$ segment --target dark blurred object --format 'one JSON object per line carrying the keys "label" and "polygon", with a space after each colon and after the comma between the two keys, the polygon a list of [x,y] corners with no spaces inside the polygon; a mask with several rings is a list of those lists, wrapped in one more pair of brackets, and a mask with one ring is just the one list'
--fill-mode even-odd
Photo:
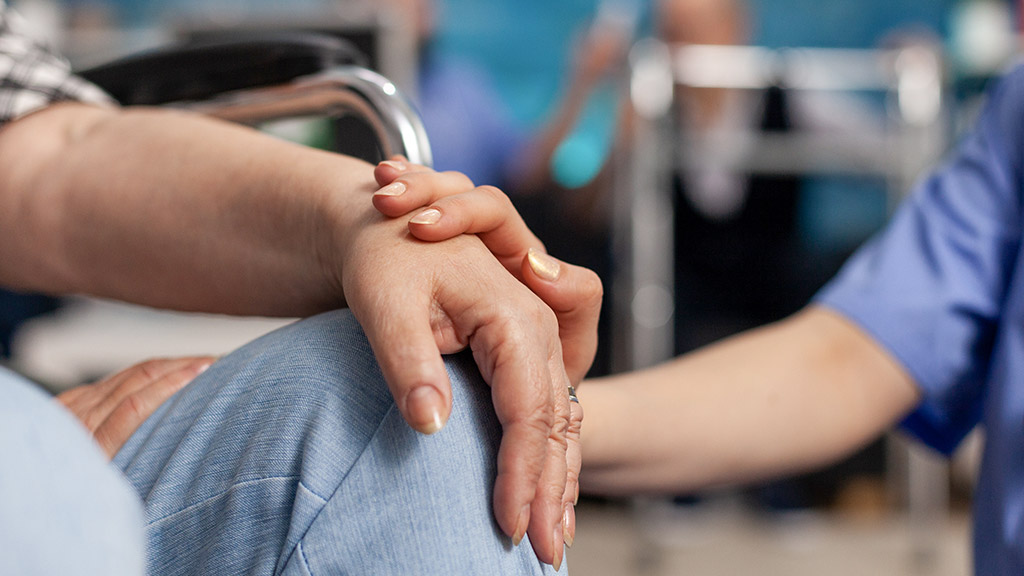
{"label": "dark blurred object", "polygon": [[[676,354],[684,353],[739,331],[780,319],[798,310],[828,278],[827,274],[809,278],[799,264],[804,258],[796,223],[802,180],[797,174],[741,176],[742,204],[732,213],[722,217],[709,216],[693,203],[685,188],[691,181],[677,174],[674,178],[676,189]],[[762,133],[788,133],[793,127],[786,93],[780,87],[771,87],[761,93],[762,113],[758,127]]]}
{"label": "dark blurred object", "polygon": [[60,307],[60,300],[49,296],[33,294],[24,294],[0,289],[0,357],[9,358],[11,354],[11,344],[13,333],[22,323],[31,318],[54,311]]}
{"label": "dark blurred object", "polygon": [[200,41],[188,42],[135,55],[79,72],[81,76],[100,86],[123,105],[157,105],[171,102],[204,100],[225,92],[280,84],[337,66],[348,65],[364,65],[365,58],[348,42],[333,36],[293,33],[243,34],[235,33],[221,37],[209,37]]}

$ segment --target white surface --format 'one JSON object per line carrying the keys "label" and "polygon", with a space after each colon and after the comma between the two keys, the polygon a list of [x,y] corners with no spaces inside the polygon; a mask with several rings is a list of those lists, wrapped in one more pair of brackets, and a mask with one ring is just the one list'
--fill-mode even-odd
{"label": "white surface", "polygon": [[160,311],[143,307],[90,299],[77,299],[56,314],[31,321],[17,333],[12,346],[13,366],[29,377],[59,390],[91,380],[149,358],[195,355],[222,355],[260,336],[292,321],[288,319],[242,318],[212,315]]}

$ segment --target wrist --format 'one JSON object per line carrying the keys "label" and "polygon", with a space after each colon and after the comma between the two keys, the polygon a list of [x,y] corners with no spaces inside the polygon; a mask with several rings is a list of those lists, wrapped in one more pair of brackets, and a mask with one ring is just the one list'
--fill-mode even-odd
{"label": "wrist", "polygon": [[[374,167],[368,163],[345,156],[328,155],[328,165],[317,170],[319,192],[316,196],[317,200],[314,246],[318,274],[329,292],[335,299],[335,303],[346,307],[345,278],[357,260],[354,258],[361,246],[365,249],[366,235],[387,220],[372,207],[372,194],[379,188],[373,176]],[[399,223],[394,220],[393,225],[397,227]]]}

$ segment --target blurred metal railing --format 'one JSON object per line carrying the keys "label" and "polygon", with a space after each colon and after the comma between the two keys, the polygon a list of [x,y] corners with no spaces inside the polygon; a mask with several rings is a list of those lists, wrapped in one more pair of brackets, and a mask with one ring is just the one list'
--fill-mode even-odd
{"label": "blurred metal railing", "polygon": [[[938,159],[947,146],[944,66],[941,54],[933,46],[916,44],[887,50],[771,49],[741,46],[667,45],[655,40],[643,40],[632,49],[629,62],[629,97],[635,118],[619,159],[614,194],[613,248],[616,266],[613,281],[613,371],[640,369],[670,359],[674,349],[674,286],[673,173],[715,166],[740,174],[803,174],[877,177],[885,182],[890,210],[901,200],[919,174]],[[803,91],[883,95],[885,106],[885,128],[880,134],[856,133],[824,136],[802,131],[797,125],[791,133],[715,135],[712,139],[687,133],[674,122],[673,113],[678,87],[756,90],[777,86],[791,93]],[[946,465],[916,450],[890,442],[890,484],[907,508],[915,548],[911,564],[918,573],[928,573],[939,539],[931,537],[947,510]],[[677,158],[673,150],[686,149],[685,158]]]}
{"label": "blurred metal railing", "polygon": [[334,119],[349,116],[359,119],[372,131],[382,159],[401,153],[414,163],[432,166],[432,154],[426,131],[418,114],[412,104],[390,80],[375,72],[361,66],[341,66],[279,86],[251,89],[228,93],[207,101],[187,105],[188,108],[205,114],[240,123],[256,125],[261,123],[288,118],[316,116]]}

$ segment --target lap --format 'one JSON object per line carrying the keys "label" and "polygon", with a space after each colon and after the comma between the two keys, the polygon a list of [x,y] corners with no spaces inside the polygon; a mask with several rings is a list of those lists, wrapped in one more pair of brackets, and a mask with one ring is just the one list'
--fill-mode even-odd
{"label": "lap", "polygon": [[514,549],[495,524],[490,507],[500,429],[490,404],[489,391],[467,355],[448,359],[456,404],[445,430],[429,438],[411,431],[398,414],[364,336],[349,312],[339,311],[314,317],[268,335],[223,358],[153,415],[115,458],[146,503],[151,573],[170,574],[213,570],[219,573],[543,573],[528,543]]}
{"label": "lap", "polygon": [[0,369],[0,454],[4,458],[0,470],[0,541],[4,552],[0,556],[0,574],[44,575],[71,574],[96,575],[139,575],[143,573],[144,548],[141,512],[138,500],[122,477],[107,462],[99,447],[89,438],[85,429],[47,395],[12,373]]}

